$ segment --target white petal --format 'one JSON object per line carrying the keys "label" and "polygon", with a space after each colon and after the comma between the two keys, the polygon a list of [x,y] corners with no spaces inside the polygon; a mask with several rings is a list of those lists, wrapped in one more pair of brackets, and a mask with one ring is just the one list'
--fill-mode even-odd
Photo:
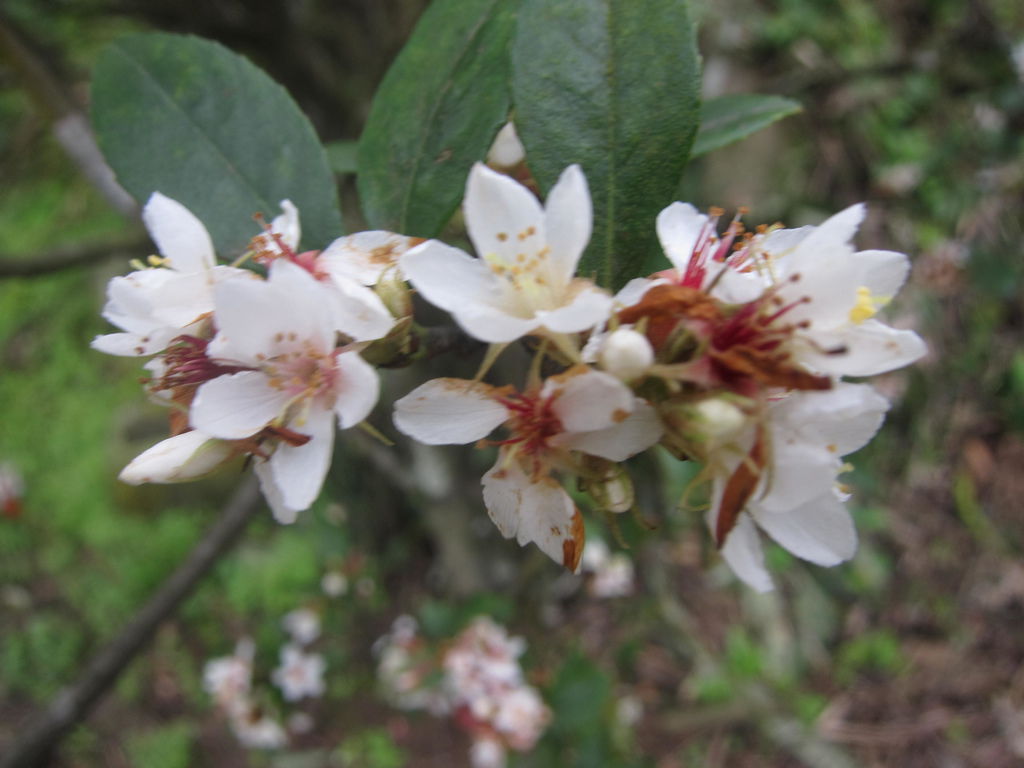
{"label": "white petal", "polygon": [[336,367],[340,376],[337,398],[334,409],[342,429],[346,429],[359,423],[370,415],[379,398],[380,380],[375,368],[368,363],[356,352],[344,352],[336,356]]}
{"label": "white petal", "polygon": [[776,428],[776,440],[801,440],[825,446],[828,451],[837,456],[844,456],[857,450],[867,443],[880,427],[889,406],[888,402],[868,385],[840,382],[831,390],[820,392],[795,393],[771,408],[771,419]]}
{"label": "white petal", "polygon": [[259,459],[255,465],[255,472],[259,480],[261,490],[275,518],[279,523],[286,524],[294,523],[300,510],[288,507],[284,502],[281,490],[277,485],[269,462]]}
{"label": "white petal", "polygon": [[614,305],[621,308],[633,306],[639,302],[648,290],[656,285],[668,282],[664,280],[651,280],[643,277],[631,279],[613,298]]}
{"label": "white petal", "polygon": [[[773,583],[764,563],[764,556],[759,537],[753,522],[746,513],[741,513],[734,527],[727,537],[721,552],[723,558],[738,577],[749,586],[761,593],[773,590]],[[714,521],[708,520],[713,532],[714,530]]]}
{"label": "white petal", "polygon": [[[857,325],[852,325],[837,331],[806,331],[802,336],[814,345],[799,354],[801,361],[821,372],[838,376],[870,376],[898,369],[914,362],[928,353],[925,343],[915,332],[907,330],[897,330],[875,320],[867,320]],[[837,350],[830,354],[826,350]]]}
{"label": "white petal", "polygon": [[214,439],[197,431],[189,431],[161,441],[138,456],[123,469],[118,478],[123,482],[134,485],[145,483],[172,483],[193,480],[207,474],[215,469],[232,455],[232,447],[229,443]]}
{"label": "white petal", "polygon": [[462,309],[454,309],[450,310],[454,319],[467,334],[479,340],[491,343],[504,343],[516,340],[536,330],[540,324],[534,318],[525,319],[510,314],[499,308],[476,304],[471,304]]}
{"label": "white petal", "polygon": [[830,491],[797,507],[777,512],[764,510],[755,504],[751,506],[751,510],[759,525],[777,542],[798,557],[823,566],[832,566],[852,557],[856,550],[857,540],[856,532],[849,514],[843,504]]}
{"label": "white petal", "polygon": [[450,312],[470,304],[482,303],[493,304],[500,300],[502,292],[495,276],[485,262],[471,257],[462,251],[432,239],[412,249],[401,258],[400,263],[405,276],[427,301]]}
{"label": "white petal", "polygon": [[145,225],[161,254],[169,260],[169,266],[180,272],[197,272],[212,268],[215,263],[214,249],[209,234],[200,220],[180,203],[154,191],[143,209],[142,216]]}
{"label": "white petal", "polygon": [[581,366],[577,366],[562,374],[549,378],[542,389],[542,396],[546,397],[557,393],[551,409],[562,423],[565,432],[583,432],[603,429],[622,423],[633,410],[635,399],[631,390],[613,376]]}
{"label": "white petal", "polygon": [[176,273],[164,269],[174,276],[161,287],[159,294],[153,296],[153,319],[162,325],[183,328],[214,309],[213,295],[209,271],[188,273]]}
{"label": "white petal", "polygon": [[772,443],[772,463],[766,479],[767,494],[759,489],[751,503],[757,503],[759,508],[785,511],[831,491],[841,467],[838,456],[827,449],[826,445],[809,443],[798,440],[790,441],[775,439]]}
{"label": "white petal", "polygon": [[316,499],[320,492],[329,467],[333,448],[335,429],[333,413],[326,409],[312,408],[303,424],[291,423],[289,427],[312,438],[302,446],[294,446],[283,442],[278,445],[268,461],[276,486],[280,491],[282,502],[286,508],[301,511],[307,509]]}
{"label": "white petal", "polygon": [[165,349],[172,339],[181,333],[177,328],[152,332],[145,335],[131,333],[116,333],[96,336],[90,344],[92,348],[104,353],[119,356],[141,356],[155,354]]}
{"label": "white petal", "polygon": [[556,562],[571,568],[578,565],[579,558],[574,551],[576,547],[582,546],[582,522],[570,497],[555,480],[546,476],[536,483],[532,483],[515,461],[505,463],[503,451],[496,464],[484,477],[482,482],[484,501],[491,518],[505,538],[515,537],[521,546],[533,542]]}
{"label": "white petal", "polygon": [[487,155],[486,159],[488,164],[504,168],[511,168],[522,162],[525,157],[525,150],[517,134],[515,127],[512,122],[507,122],[499,131]]}
{"label": "white petal", "polygon": [[301,239],[301,230],[299,214],[296,206],[288,199],[280,201],[280,206],[283,212],[271,221],[271,230],[280,236],[282,241],[292,250],[297,250]]}
{"label": "white petal", "polygon": [[547,231],[547,243],[551,250],[549,256],[551,267],[563,283],[568,283],[575,273],[578,262],[591,236],[592,224],[592,206],[586,179],[579,165],[571,165],[563,171],[558,181],[548,194],[545,209],[545,220]]}
{"label": "white petal", "polygon": [[622,422],[606,428],[593,431],[573,433],[561,433],[550,440],[551,444],[620,462],[649,448],[661,439],[664,429],[655,409],[638,397],[633,412]]}
{"label": "white petal", "polygon": [[884,298],[891,298],[897,294],[907,278],[910,268],[909,260],[905,254],[897,252],[881,250],[868,250],[855,253],[855,257],[858,264],[864,271],[863,285],[869,289],[874,296]]}
{"label": "white petal", "polygon": [[318,267],[332,276],[341,275],[351,278],[365,285],[375,285],[385,270],[398,267],[400,256],[422,241],[418,239],[385,231],[367,231],[350,235],[334,240],[320,255],[317,260]]}
{"label": "white petal", "polygon": [[508,418],[508,410],[493,397],[493,388],[488,385],[455,378],[440,378],[426,382],[395,403],[394,423],[398,430],[423,443],[431,445],[472,443],[485,437]]}
{"label": "white petal", "polygon": [[547,243],[543,211],[536,197],[526,188],[509,177],[491,170],[478,162],[473,168],[468,179],[464,207],[467,230],[477,252],[482,257],[495,256],[508,263],[515,263],[516,254],[520,252],[536,253]]}
{"label": "white petal", "polygon": [[850,243],[866,213],[866,207],[862,202],[849,207],[832,216],[801,239],[796,248],[795,254],[824,254]]}
{"label": "white petal", "polygon": [[677,270],[684,271],[689,263],[698,240],[708,221],[708,217],[688,203],[674,202],[660,212],[656,220],[657,234],[663,250],[668,258]]}
{"label": "white petal", "polygon": [[540,310],[536,312],[536,320],[546,328],[557,333],[571,333],[583,331],[605,322],[612,309],[612,298],[595,287],[582,289],[575,295],[570,303],[555,310]]}
{"label": "white petal", "polygon": [[336,329],[357,341],[367,341],[382,338],[394,327],[395,320],[376,293],[352,279],[339,275],[333,275],[330,285],[336,295],[333,324]]}
{"label": "white petal", "polygon": [[193,427],[211,436],[226,439],[239,439],[253,435],[281,415],[288,402],[288,396],[282,391],[271,387],[265,374],[255,371],[244,371],[218,377],[201,385],[198,389],[190,411],[190,422]]}

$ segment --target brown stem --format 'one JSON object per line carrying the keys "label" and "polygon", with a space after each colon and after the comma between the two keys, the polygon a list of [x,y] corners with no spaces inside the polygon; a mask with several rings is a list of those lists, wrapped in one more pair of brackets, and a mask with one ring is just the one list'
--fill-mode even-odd
{"label": "brown stem", "polygon": [[257,502],[259,497],[255,480],[250,476],[240,486],[214,525],[210,528],[175,572],[168,577],[146,604],[88,664],[76,683],[60,692],[45,711],[17,731],[22,734],[10,747],[0,763],[0,768],[40,768],[46,764],[64,736],[83,719],[129,664],[148,643],[161,623],[173,614],[197,584],[235,542],[260,506]]}

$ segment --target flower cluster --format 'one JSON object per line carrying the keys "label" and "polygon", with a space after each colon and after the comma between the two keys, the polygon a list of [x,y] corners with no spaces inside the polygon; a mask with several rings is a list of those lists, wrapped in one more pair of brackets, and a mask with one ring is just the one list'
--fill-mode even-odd
{"label": "flower cluster", "polygon": [[[538,548],[573,572],[579,569],[584,549],[583,516],[564,484],[571,480],[597,511],[622,512],[634,508],[634,487],[624,461],[658,444],[680,459],[698,461],[704,468],[686,498],[707,497],[707,522],[724,558],[742,580],[760,590],[771,589],[757,528],[803,559],[829,566],[851,557],[857,544],[840,475],[850,468],[844,457],[863,446],[879,428],[889,404],[867,384],[843,381],[888,372],[918,359],[926,349],[916,333],[891,329],[876,317],[908,276],[908,259],[899,252],[855,249],[850,243],[866,211],[856,204],[815,227],[745,229],[738,216],[721,233],[718,210],[705,215],[686,203],[673,203],[658,215],[655,229],[671,267],[633,280],[614,296],[575,271],[591,235],[592,211],[587,182],[578,166],[567,168],[542,204],[526,186],[479,163],[469,174],[464,204],[466,229],[477,256],[442,243],[375,231],[348,236],[319,251],[298,252],[298,213],[286,200],[283,214],[252,241],[247,257],[267,273],[216,264],[205,228],[182,206],[156,194],[145,208],[145,220],[162,254],[149,267],[112,281],[105,316],[124,331],[97,338],[93,346],[115,354],[150,356],[149,392],[172,408],[172,437],[139,456],[121,473],[126,482],[175,481],[200,475],[239,454],[253,456],[262,487],[279,521],[290,521],[317,496],[329,464],[336,422],[343,430],[366,419],[378,399],[378,373],[363,357],[370,344],[386,344],[411,331],[408,283],[425,300],[448,312],[465,333],[491,346],[476,379],[437,378],[424,383],[394,403],[397,430],[427,445],[475,443],[497,449],[496,461],[482,479],[484,505],[501,534]],[[514,341],[534,355],[521,381],[485,382],[488,366]]]}
{"label": "flower cluster", "polygon": [[477,617],[448,644],[439,651],[418,634],[416,621],[407,615],[396,620],[390,633],[379,640],[376,648],[379,658],[378,675],[387,696],[397,706],[405,710],[424,709],[437,716],[449,715],[474,738],[470,759],[477,768],[497,768],[504,765],[506,750],[527,751],[533,748],[550,720],[550,713],[537,690],[525,682],[519,660],[526,647],[522,638],[509,637],[506,630],[488,617]]}
{"label": "flower cluster", "polygon": [[[316,499],[329,466],[336,426],[344,430],[362,422],[376,405],[379,389],[378,373],[360,354],[371,342],[387,337],[397,320],[376,292],[363,283],[377,283],[395,257],[413,242],[385,232],[370,232],[339,239],[322,251],[297,252],[300,236],[299,213],[289,201],[281,202],[283,213],[252,240],[246,253],[233,266],[217,265],[211,240],[203,224],[179,203],[155,192],[143,210],[143,219],[160,252],[132,274],[111,280],[104,316],[123,331],[95,338],[92,346],[110,354],[149,357],[147,388],[152,398],[170,408],[171,436],[140,455],[121,472],[121,480],[130,483],[181,481],[201,477],[238,455],[253,456],[263,492],[279,521],[289,522]],[[239,267],[243,263],[254,265],[266,274]]]}
{"label": "flower cluster", "polygon": [[[263,697],[254,692],[252,686],[255,645],[249,637],[238,641],[233,655],[207,660],[203,673],[203,688],[210,694],[218,708],[227,716],[236,737],[243,746],[254,749],[280,749],[288,744],[287,730],[260,701]],[[282,624],[290,639],[280,649],[281,664],[270,675],[285,701],[292,702],[307,697],[320,697],[325,691],[324,679],[325,662],[320,654],[310,652],[305,648],[320,636],[320,616],[309,608],[295,609],[283,617]],[[304,713],[297,713],[288,723],[302,722]]]}

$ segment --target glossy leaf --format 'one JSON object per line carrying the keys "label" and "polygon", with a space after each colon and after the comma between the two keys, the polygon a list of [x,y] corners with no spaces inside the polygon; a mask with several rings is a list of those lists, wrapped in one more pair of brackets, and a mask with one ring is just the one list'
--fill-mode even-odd
{"label": "glossy leaf", "polygon": [[366,219],[372,227],[426,237],[435,236],[458,208],[472,163],[483,159],[490,145],[509,113],[508,46],[514,23],[515,0],[434,0],[425,12],[405,48],[389,70],[375,98],[358,150],[358,186]]}
{"label": "glossy leaf", "polygon": [[782,97],[750,94],[724,96],[705,102],[702,107],[700,127],[691,154],[694,158],[740,140],[761,129],[783,118],[801,111],[802,107],[798,102]]}
{"label": "glossy leaf", "polygon": [[616,288],[635,276],[656,244],[654,218],[675,196],[699,122],[699,58],[685,0],[523,0],[512,56],[512,86],[516,125],[526,149],[527,162],[545,192],[568,164],[579,163],[586,173],[594,206],[594,233],[581,265],[582,274],[596,274],[602,284]]}
{"label": "glossy leaf", "polygon": [[98,140],[120,183],[142,204],[157,190],[190,208],[206,225],[221,256],[239,253],[258,229],[252,217],[259,212],[269,220],[280,213],[279,201],[289,198],[300,210],[305,245],[320,249],[343,231],[335,185],[323,148],[312,127],[285,90],[251,62],[216,43],[189,36],[155,33],[128,36],[111,44],[98,60],[92,88],[92,117]]}

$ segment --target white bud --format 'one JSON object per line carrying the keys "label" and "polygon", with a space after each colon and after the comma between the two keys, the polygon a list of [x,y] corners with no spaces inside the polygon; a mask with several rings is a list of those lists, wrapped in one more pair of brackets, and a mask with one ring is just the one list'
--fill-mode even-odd
{"label": "white bud", "polygon": [[487,164],[502,169],[515,167],[525,159],[525,150],[519,138],[512,122],[508,122],[502,128],[497,135],[487,155]]}
{"label": "white bud", "polygon": [[231,442],[215,439],[194,430],[161,441],[138,456],[123,469],[119,476],[120,481],[134,485],[149,483],[172,483],[192,480],[208,474],[232,456]]}
{"label": "white bud", "polygon": [[631,329],[621,328],[609,334],[605,340],[599,355],[599,363],[603,369],[622,380],[627,381],[640,377],[654,362],[654,354],[650,344],[644,335]]}
{"label": "white bud", "polygon": [[721,398],[708,398],[697,403],[694,407],[694,414],[700,428],[700,432],[707,438],[713,440],[723,440],[734,436],[745,424],[747,419],[743,411],[736,406]]}

